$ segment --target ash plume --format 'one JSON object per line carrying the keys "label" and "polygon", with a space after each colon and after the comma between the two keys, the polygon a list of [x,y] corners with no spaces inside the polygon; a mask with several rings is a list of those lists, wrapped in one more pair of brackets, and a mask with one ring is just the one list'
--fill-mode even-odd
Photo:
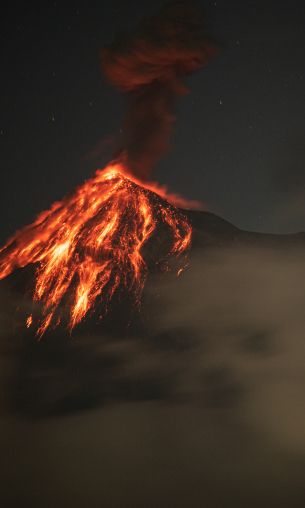
{"label": "ash plume", "polygon": [[124,125],[124,139],[117,155],[129,168],[137,176],[143,179],[149,178],[152,168],[167,148],[175,117],[173,111],[175,97],[188,91],[182,81],[184,77],[205,66],[218,49],[214,41],[203,32],[203,13],[197,6],[179,2],[167,4],[157,15],[143,21],[132,34],[122,37],[110,46],[103,49],[101,57],[102,67],[108,81],[120,91],[128,95],[129,103]]}

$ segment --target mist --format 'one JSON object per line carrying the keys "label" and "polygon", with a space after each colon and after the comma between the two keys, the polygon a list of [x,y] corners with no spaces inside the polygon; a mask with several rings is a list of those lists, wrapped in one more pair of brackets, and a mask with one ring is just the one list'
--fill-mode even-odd
{"label": "mist", "polygon": [[[230,248],[195,250],[190,261],[190,266],[181,277],[151,275],[143,298],[143,325],[123,336],[110,334],[102,327],[89,333],[81,330],[71,338],[47,336],[39,345],[21,333],[21,324],[15,315],[8,319],[8,310],[17,304],[16,292],[2,297],[1,385],[3,389],[1,419],[2,478],[4,506],[18,506],[26,499],[33,506],[83,506],[85,502],[93,506],[187,506],[244,506],[255,507],[302,506],[305,498],[303,472],[305,463],[304,416],[304,290],[305,274],[303,249],[244,248],[234,246]],[[27,307],[27,299],[19,303]]]}

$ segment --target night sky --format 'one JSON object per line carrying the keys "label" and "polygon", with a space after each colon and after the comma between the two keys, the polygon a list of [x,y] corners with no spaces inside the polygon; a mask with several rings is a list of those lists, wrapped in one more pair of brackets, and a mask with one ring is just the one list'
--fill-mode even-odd
{"label": "night sky", "polygon": [[[305,151],[303,138],[305,129],[304,92],[305,7],[302,1],[281,2],[216,0],[200,2],[206,10],[208,31],[222,44],[223,50],[208,66],[188,79],[191,92],[177,103],[177,120],[170,150],[155,170],[154,177],[185,197],[204,201],[207,208],[244,229],[273,232],[297,232],[305,229]],[[100,49],[111,42],[120,31],[131,29],[143,16],[156,11],[164,1],[149,2],[114,0],[110,2],[79,2],[72,8],[62,7],[59,2],[48,2],[36,8],[11,2],[9,7],[2,8],[1,25],[1,106],[0,129],[1,199],[1,240],[33,219],[35,215],[88,178],[98,168],[109,162],[119,137],[124,113],[125,98],[107,84],[100,69]]]}

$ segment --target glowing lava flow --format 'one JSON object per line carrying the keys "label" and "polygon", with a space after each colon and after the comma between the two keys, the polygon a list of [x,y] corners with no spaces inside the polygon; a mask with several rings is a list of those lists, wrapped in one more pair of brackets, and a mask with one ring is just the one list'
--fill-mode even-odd
{"label": "glowing lava flow", "polygon": [[[98,297],[107,305],[118,288],[123,285],[133,292],[138,302],[145,282],[146,272],[146,265],[141,252],[144,245],[152,235],[158,224],[162,222],[170,228],[172,239],[172,244],[169,254],[180,255],[190,246],[192,230],[183,214],[166,201],[165,191],[151,184],[146,186],[131,176],[121,164],[111,164],[106,169],[97,171],[94,177],[86,182],[76,190],[74,194],[54,203],[50,209],[40,214],[35,222],[15,234],[0,251],[0,279],[7,277],[16,269],[31,264],[38,264],[34,297],[34,301],[42,303],[43,316],[38,326],[37,335],[42,336],[49,326],[57,326],[63,317],[59,305],[68,305],[68,317],[70,330],[77,325],[93,307]],[[31,315],[27,321],[28,328],[32,325],[33,319]],[[157,199],[156,193],[163,199]]]}

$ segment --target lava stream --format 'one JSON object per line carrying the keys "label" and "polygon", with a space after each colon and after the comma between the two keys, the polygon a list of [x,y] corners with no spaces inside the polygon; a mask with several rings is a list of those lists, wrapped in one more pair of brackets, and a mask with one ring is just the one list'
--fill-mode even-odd
{"label": "lava stream", "polygon": [[[133,292],[138,302],[145,282],[147,267],[142,255],[142,248],[161,222],[169,227],[172,237],[172,245],[168,254],[177,256],[186,251],[190,244],[192,232],[191,227],[181,212],[166,200],[172,198],[154,184],[143,184],[130,175],[122,164],[111,164],[103,170],[98,170],[93,178],[87,181],[72,194],[61,201],[54,203],[50,209],[40,214],[35,221],[15,234],[0,251],[0,279],[7,277],[16,269],[31,264],[38,264],[34,296],[34,301],[41,303],[43,315],[38,325],[37,335],[41,337],[50,326],[56,327],[62,319],[61,307],[68,303],[68,320],[70,329],[80,323],[99,297],[106,307],[119,287],[124,286]],[[33,319],[31,315],[27,321],[28,328],[32,325]],[[156,200],[156,193],[161,199]]]}

